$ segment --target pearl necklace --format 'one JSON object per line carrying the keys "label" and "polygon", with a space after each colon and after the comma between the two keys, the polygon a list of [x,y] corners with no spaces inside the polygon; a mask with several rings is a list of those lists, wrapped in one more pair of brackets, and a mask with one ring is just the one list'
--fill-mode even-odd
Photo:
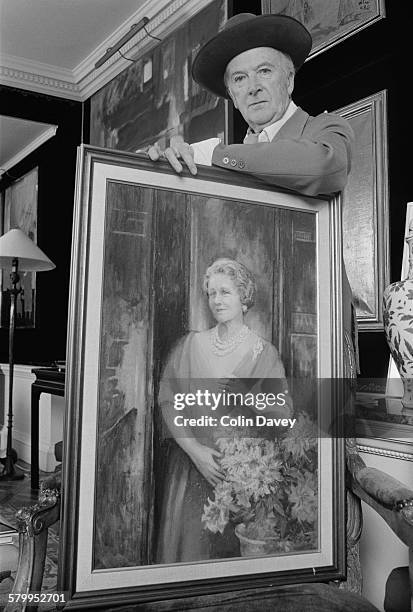
{"label": "pearl necklace", "polygon": [[245,325],[243,325],[239,332],[233,336],[229,336],[226,340],[222,340],[219,336],[218,331],[218,326],[211,329],[210,338],[212,348],[212,352],[216,355],[221,356],[227,355],[231,353],[246,339],[250,332],[250,329]]}

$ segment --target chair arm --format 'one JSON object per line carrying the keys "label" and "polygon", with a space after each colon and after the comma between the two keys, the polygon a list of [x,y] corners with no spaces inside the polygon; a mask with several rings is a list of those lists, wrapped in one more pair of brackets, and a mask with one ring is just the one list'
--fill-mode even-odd
{"label": "chair arm", "polygon": [[60,493],[61,489],[61,471],[57,471],[52,474],[46,478],[41,481],[40,486],[40,493],[39,497],[40,499],[45,491],[54,491]]}
{"label": "chair arm", "polygon": [[351,478],[351,487],[354,493],[374,509],[381,515],[391,528],[405,544],[411,548],[413,547],[413,491],[405,486],[398,480],[375,468],[365,467],[358,471],[356,477]]}
{"label": "chair arm", "polygon": [[[49,480],[42,484],[38,503],[28,507],[21,507],[16,515],[19,538],[19,557],[16,575],[12,591],[14,593],[26,594],[30,592],[41,592],[47,546],[48,528],[60,518],[60,490],[47,488],[53,482]],[[29,606],[25,603],[8,603],[5,608],[5,612],[35,611],[38,606]]]}

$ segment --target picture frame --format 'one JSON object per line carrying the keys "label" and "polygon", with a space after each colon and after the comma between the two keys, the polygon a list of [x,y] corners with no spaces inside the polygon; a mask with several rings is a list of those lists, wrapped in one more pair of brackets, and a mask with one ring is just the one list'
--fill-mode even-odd
{"label": "picture frame", "polygon": [[[79,149],[72,252],[66,385],[67,406],[64,447],[61,555],[58,588],[68,594],[68,609],[138,603],[290,583],[339,579],[345,575],[345,498],[343,437],[320,434],[315,438],[314,539],[309,546],[280,552],[220,556],[216,553],[190,561],[178,550],[178,561],[169,562],[159,555],[159,533],[163,529],[162,496],[171,481],[167,475],[174,455],[162,445],[162,418],[156,410],[171,357],[183,336],[210,330],[211,322],[205,300],[200,297],[205,266],[221,256],[242,262],[256,278],[257,291],[254,307],[246,314],[247,325],[284,362],[295,409],[311,410],[319,431],[327,432],[332,419],[337,418],[331,393],[320,394],[315,404],[306,392],[311,374],[319,380],[343,378],[342,309],[341,198],[308,198],[266,188],[261,181],[224,170],[199,166],[196,178],[185,171],[177,176],[164,161],[155,164],[142,155],[84,146]],[[199,517],[181,527],[187,532],[200,533]],[[194,550],[200,543],[193,538]]]}
{"label": "picture frame", "polygon": [[[4,191],[0,203],[0,234],[5,233],[13,228],[19,228],[23,231],[36,243],[37,237],[38,182],[38,167],[36,167],[14,181]],[[22,291],[17,301],[16,318],[16,328],[30,329],[36,327],[36,271],[20,275],[20,284]],[[0,270],[0,327],[8,328],[10,312],[9,295],[9,274],[3,270]]]}
{"label": "picture frame", "polygon": [[355,133],[355,152],[348,181],[343,193],[343,252],[346,269],[353,295],[359,329],[370,331],[383,331],[382,300],[383,291],[389,283],[390,267],[389,234],[389,192],[387,130],[387,90],[382,90],[357,102],[333,111],[349,121]]}
{"label": "picture frame", "polygon": [[306,26],[312,36],[313,46],[308,58],[312,58],[340,43],[351,36],[372,25],[385,17],[385,5],[384,0],[331,0],[327,3],[322,0],[262,0],[262,13],[284,14],[295,18]]}

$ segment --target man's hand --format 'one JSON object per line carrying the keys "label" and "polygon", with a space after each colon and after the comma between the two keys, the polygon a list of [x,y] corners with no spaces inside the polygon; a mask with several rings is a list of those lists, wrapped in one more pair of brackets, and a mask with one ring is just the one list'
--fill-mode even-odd
{"label": "man's hand", "polygon": [[148,155],[152,161],[157,161],[160,159],[166,159],[174,170],[178,173],[182,172],[184,165],[188,168],[192,175],[197,175],[197,168],[194,159],[194,155],[191,147],[188,143],[181,141],[176,141],[164,151],[161,150],[158,144],[151,146],[148,151]]}

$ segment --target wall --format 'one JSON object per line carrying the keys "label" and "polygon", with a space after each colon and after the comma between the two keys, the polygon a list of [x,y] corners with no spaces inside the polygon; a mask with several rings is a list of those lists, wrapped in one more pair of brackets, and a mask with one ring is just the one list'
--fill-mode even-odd
{"label": "wall", "polygon": [[[31,371],[31,366],[15,365],[14,372],[13,408],[14,419],[13,424],[13,447],[16,451],[19,458],[29,464],[31,463],[31,385],[35,378]],[[46,471],[53,471],[57,464],[54,455],[54,443],[61,441],[63,436],[64,398],[42,393],[40,397],[39,408],[39,469]],[[5,364],[0,364],[0,406],[8,407],[9,366]],[[0,449],[5,450],[7,442],[7,415],[3,426],[0,430]]]}
{"label": "wall", "polygon": [[[57,266],[55,270],[37,274],[37,319],[35,329],[15,329],[14,359],[16,364],[46,365],[56,360],[65,360],[71,240],[76,160],[76,150],[81,141],[82,133],[82,103],[3,86],[0,86],[0,114],[18,118],[59,125],[56,135],[2,175],[0,182],[0,190],[7,188],[11,183],[38,166],[38,221],[37,244]],[[34,377],[31,373],[31,365],[17,365],[14,384],[14,413],[13,444],[21,458],[30,463],[30,386]],[[40,468],[49,471],[55,469],[54,443],[62,439],[63,419],[63,404],[61,398],[53,398],[43,393],[40,404]],[[0,385],[0,437],[0,449],[4,451],[6,446],[7,407],[8,387],[4,374],[8,372],[8,366],[2,366],[3,394]],[[8,363],[8,329],[0,329],[0,362]]]}
{"label": "wall", "polygon": [[[0,114],[25,119],[59,125],[56,135],[0,177],[0,191],[38,165],[39,169],[38,190],[38,228],[37,241],[39,246],[57,266],[55,270],[37,274],[37,323],[35,329],[17,329],[15,335],[15,362],[39,364],[65,359],[68,292],[69,284],[71,237],[76,160],[76,149],[81,141],[82,111],[81,103],[4,86],[0,86]],[[0,362],[8,362],[8,329],[0,329]]]}

